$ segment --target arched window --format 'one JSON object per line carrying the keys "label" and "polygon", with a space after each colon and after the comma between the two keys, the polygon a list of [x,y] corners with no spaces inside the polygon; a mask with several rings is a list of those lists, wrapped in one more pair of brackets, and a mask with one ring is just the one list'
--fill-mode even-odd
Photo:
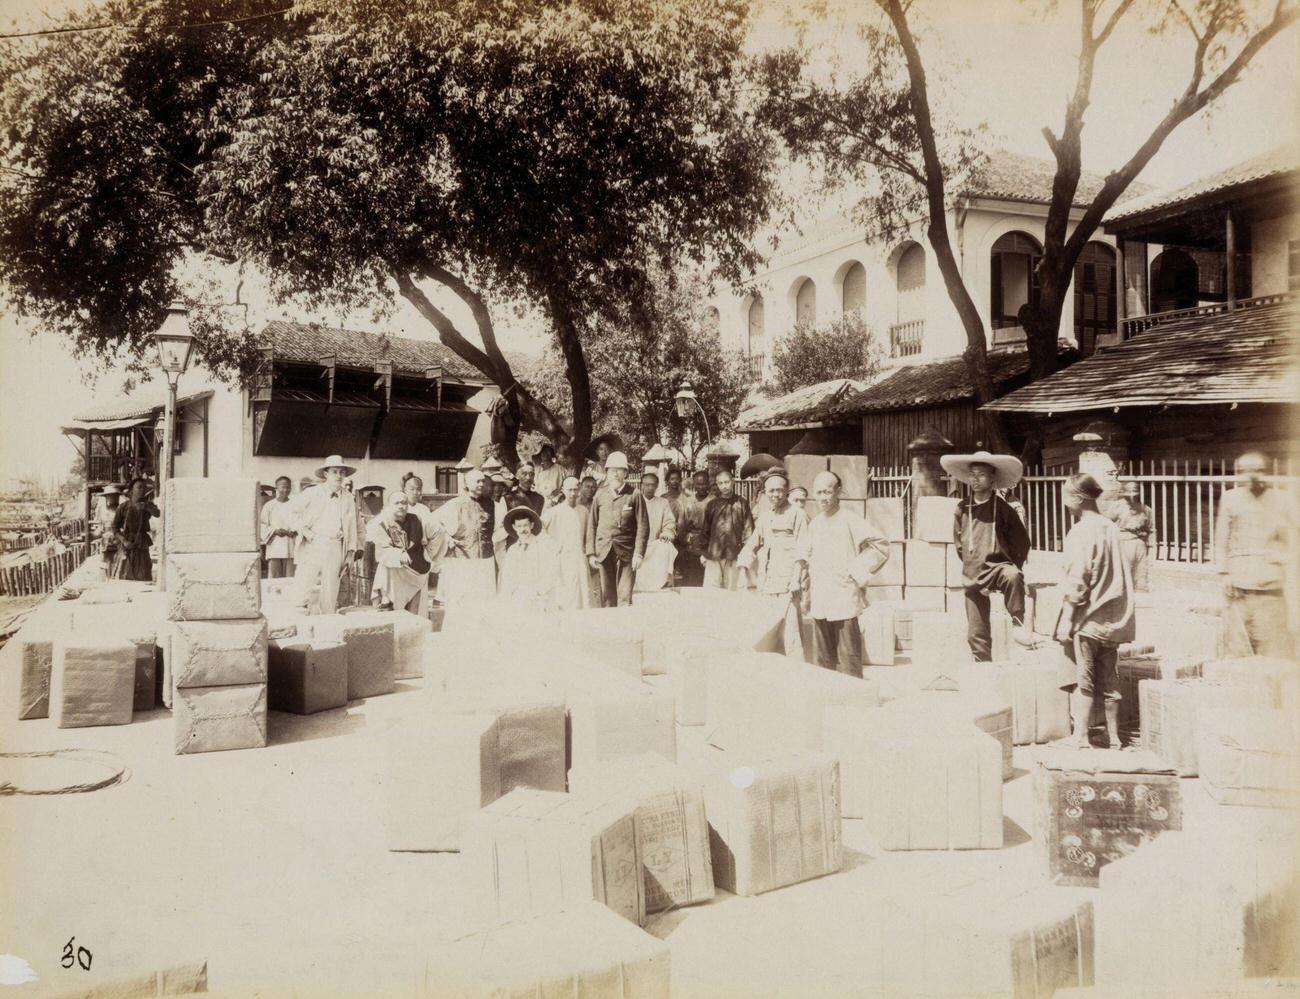
{"label": "arched window", "polygon": [[991,250],[991,325],[995,329],[1019,326],[1018,314],[1021,308],[1029,304],[1037,304],[1040,292],[1037,266],[1042,254],[1041,247],[1033,237],[1023,232],[1013,231],[1000,236]]}
{"label": "arched window", "polygon": [[1076,340],[1083,355],[1087,356],[1095,351],[1098,336],[1108,336],[1116,332],[1116,259],[1114,250],[1106,244],[1092,241],[1086,244],[1074,268],[1074,320]]}
{"label": "arched window", "polygon": [[1185,251],[1177,248],[1169,248],[1160,253],[1152,263],[1150,291],[1152,311],[1156,313],[1194,307],[1198,300],[1199,268],[1193,257]]}
{"label": "arched window", "polygon": [[795,319],[797,324],[801,325],[812,326],[816,324],[816,287],[814,281],[806,277],[799,285],[796,295],[795,310]]}
{"label": "arched window", "polygon": [[862,264],[854,262],[844,274],[842,290],[842,310],[845,315],[856,310],[861,312],[865,304],[866,274]]}
{"label": "arched window", "polygon": [[706,329],[715,334],[719,333],[721,328],[721,323],[720,310],[716,307],[710,307],[706,309],[705,318]]}
{"label": "arched window", "polygon": [[764,302],[761,296],[755,296],[748,310],[748,346],[750,356],[762,356],[765,352],[765,315]]}
{"label": "arched window", "polygon": [[898,323],[904,323],[925,319],[925,304],[926,262],[923,248],[918,243],[912,243],[903,251],[898,260],[896,274],[896,283],[898,294]]}

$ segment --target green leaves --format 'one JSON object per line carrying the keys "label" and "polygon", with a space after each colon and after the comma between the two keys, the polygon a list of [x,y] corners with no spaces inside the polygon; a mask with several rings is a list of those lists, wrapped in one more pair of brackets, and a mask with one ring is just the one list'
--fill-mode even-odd
{"label": "green leaves", "polygon": [[772,361],[775,372],[774,387],[781,393],[832,379],[865,379],[880,370],[883,362],[882,352],[871,329],[865,325],[858,311],[851,311],[822,326],[799,325],[775,342]]}

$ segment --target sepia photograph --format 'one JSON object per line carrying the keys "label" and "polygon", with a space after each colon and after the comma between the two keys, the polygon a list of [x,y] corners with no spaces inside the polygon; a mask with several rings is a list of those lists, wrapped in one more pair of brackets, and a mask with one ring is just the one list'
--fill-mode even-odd
{"label": "sepia photograph", "polygon": [[0,0],[0,997],[398,997],[410,999],[1300,999],[1300,0]]}

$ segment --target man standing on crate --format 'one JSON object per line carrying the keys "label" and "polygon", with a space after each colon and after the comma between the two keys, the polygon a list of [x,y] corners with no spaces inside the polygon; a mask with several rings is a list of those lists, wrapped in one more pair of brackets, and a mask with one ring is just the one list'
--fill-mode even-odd
{"label": "man standing on crate", "polygon": [[1022,645],[1032,645],[1032,638],[1025,624],[1025,583],[1022,569],[1030,551],[1030,540],[1023,519],[996,490],[1012,488],[1022,479],[1023,468],[1018,458],[981,451],[971,454],[942,455],[940,462],[946,473],[971,487],[971,496],[957,507],[954,523],[955,550],[962,563],[962,581],[968,625],[968,644],[975,662],[991,662],[992,642],[989,593],[1000,593],[1013,624],[1013,638]]}
{"label": "man standing on crate", "polygon": [[332,614],[337,611],[341,576],[359,552],[356,506],[353,494],[344,488],[344,479],[356,473],[356,468],[345,463],[341,455],[330,455],[315,473],[323,482],[302,492],[295,507],[299,544],[295,552],[296,568],[295,576],[301,588],[300,601],[311,613]]}
{"label": "man standing on crate", "polygon": [[1286,561],[1293,556],[1293,537],[1285,498],[1265,481],[1266,458],[1258,452],[1247,452],[1236,461],[1236,473],[1243,483],[1224,492],[1217,515],[1215,540],[1216,566],[1223,582],[1226,605],[1225,616],[1230,654],[1241,656],[1256,655],[1291,658],[1294,643],[1288,629],[1288,609],[1285,595]]}
{"label": "man standing on crate", "polygon": [[889,541],[865,518],[840,506],[841,481],[835,472],[822,471],[814,479],[813,492],[820,512],[801,530],[794,549],[795,570],[790,583],[791,592],[801,592],[806,609],[813,619],[816,661],[819,666],[862,677],[863,648],[858,616],[865,607],[862,590],[889,558]]}

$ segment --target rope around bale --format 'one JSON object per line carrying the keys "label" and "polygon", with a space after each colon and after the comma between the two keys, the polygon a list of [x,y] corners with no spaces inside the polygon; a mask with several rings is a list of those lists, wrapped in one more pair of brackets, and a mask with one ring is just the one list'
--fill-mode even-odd
{"label": "rope around bale", "polygon": [[65,758],[96,766],[106,767],[113,771],[112,775],[104,779],[90,783],[80,783],[57,788],[39,789],[22,788],[8,781],[0,780],[0,796],[21,795],[56,795],[91,792],[121,783],[130,777],[130,771],[116,755],[103,751],[76,749],[62,749],[53,751],[18,753],[0,753],[0,759],[18,759]]}

